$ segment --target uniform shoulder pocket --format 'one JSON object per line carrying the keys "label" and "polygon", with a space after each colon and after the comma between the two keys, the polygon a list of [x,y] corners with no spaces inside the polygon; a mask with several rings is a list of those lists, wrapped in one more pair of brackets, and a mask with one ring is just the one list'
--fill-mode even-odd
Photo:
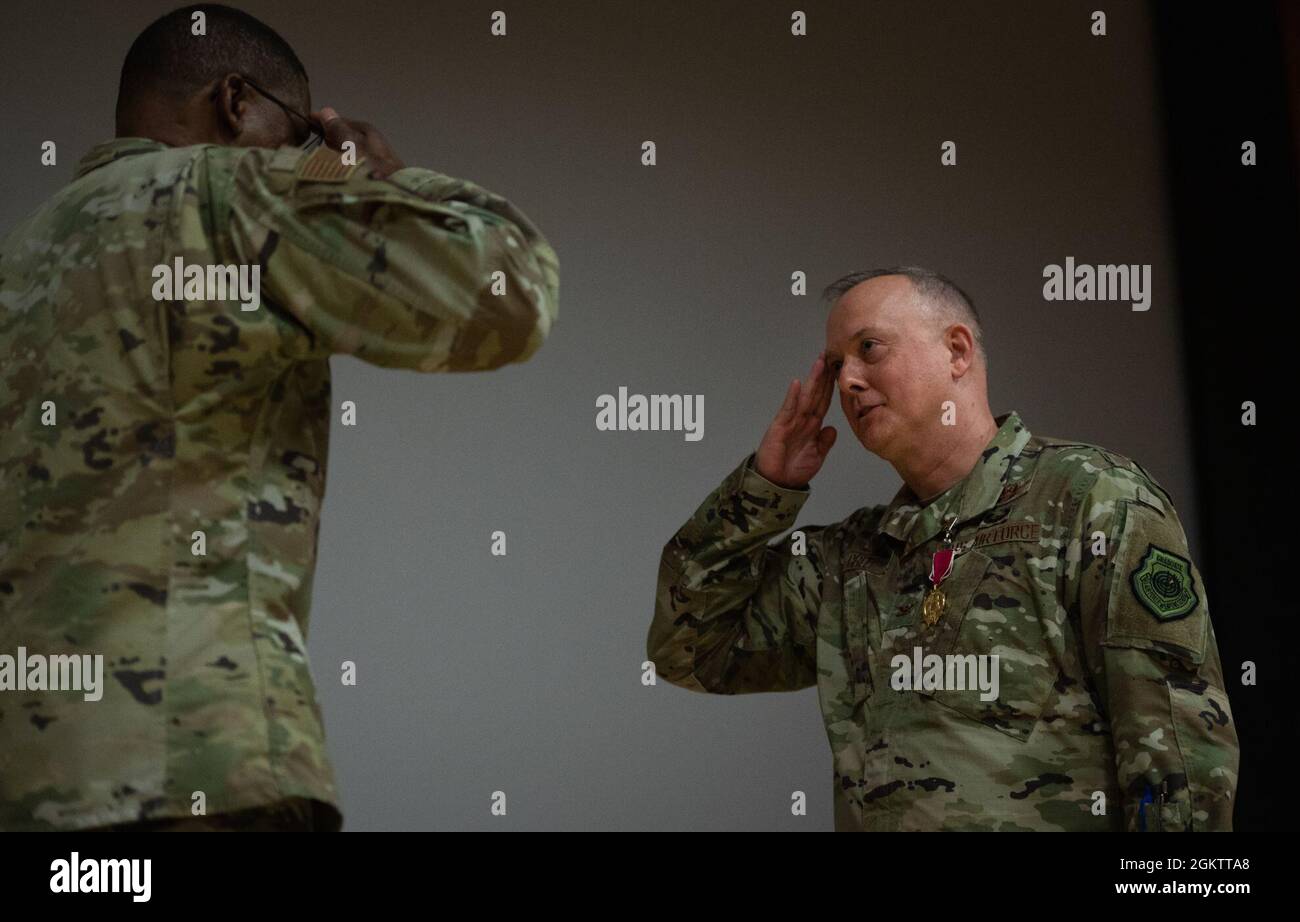
{"label": "uniform shoulder pocket", "polygon": [[1208,621],[1205,593],[1199,572],[1191,560],[1182,528],[1172,511],[1160,508],[1153,494],[1148,494],[1152,502],[1139,498],[1117,500],[1118,541],[1114,551],[1114,566],[1109,587],[1104,645],[1115,647],[1129,647],[1171,654],[1194,666],[1204,662],[1207,641]]}

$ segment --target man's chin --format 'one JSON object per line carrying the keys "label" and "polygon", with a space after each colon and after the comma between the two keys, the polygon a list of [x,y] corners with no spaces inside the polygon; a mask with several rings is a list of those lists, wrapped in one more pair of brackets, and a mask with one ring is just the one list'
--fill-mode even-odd
{"label": "man's chin", "polygon": [[856,431],[857,438],[863,446],[870,452],[883,458],[887,450],[888,440],[880,424],[862,424]]}

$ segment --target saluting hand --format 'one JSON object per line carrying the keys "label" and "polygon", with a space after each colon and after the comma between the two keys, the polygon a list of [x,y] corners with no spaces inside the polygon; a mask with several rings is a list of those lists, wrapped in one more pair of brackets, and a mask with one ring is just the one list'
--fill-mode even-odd
{"label": "saluting hand", "polygon": [[800,488],[807,485],[820,469],[837,436],[836,428],[821,425],[834,393],[836,377],[828,370],[823,352],[814,362],[807,383],[794,379],[787,390],[785,400],[761,441],[755,460],[755,470],[762,476],[773,483],[786,488]]}
{"label": "saluting hand", "polygon": [[321,125],[326,145],[340,151],[344,142],[353,140],[358,158],[365,157],[370,167],[370,178],[383,179],[405,166],[378,129],[369,123],[341,118],[332,108],[326,107],[311,113],[311,117]]}

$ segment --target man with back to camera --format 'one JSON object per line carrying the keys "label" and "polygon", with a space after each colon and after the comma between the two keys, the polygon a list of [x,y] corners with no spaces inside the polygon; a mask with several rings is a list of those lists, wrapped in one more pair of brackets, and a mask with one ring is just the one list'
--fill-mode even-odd
{"label": "man with back to camera", "polygon": [[[558,260],[543,235],[508,201],[469,182],[401,163],[375,127],[312,109],[306,72],[289,45],[264,23],[230,7],[205,4],[168,13],[144,30],[126,56],[119,89],[116,138],[90,150],[73,180],[0,242],[0,418],[6,434],[0,449],[0,829],[339,829],[342,819],[305,647],[331,412],[329,356],[341,352],[384,367],[428,372],[490,369],[529,358],[545,339],[558,310]],[[102,681],[93,693],[54,688],[41,665],[14,681],[16,663],[89,660],[101,654]],[[261,288],[245,301],[191,284],[185,266],[257,269]]]}
{"label": "man with back to camera", "polygon": [[[989,409],[981,328],[972,302],[952,281],[922,268],[898,267],[851,274],[827,287],[826,347],[803,384],[796,379],[757,449],[729,475],[664,547],[647,652],[660,676],[687,689],[724,694],[795,690],[816,685],[833,756],[836,830],[1230,830],[1239,753],[1204,587],[1169,496],[1137,463],[1097,446],[1032,435],[1014,411],[994,419]],[[800,528],[806,540],[769,541],[791,527],[837,435],[823,420],[837,385],[844,414],[862,446],[892,464],[904,483],[889,505],[862,508],[832,526]]]}

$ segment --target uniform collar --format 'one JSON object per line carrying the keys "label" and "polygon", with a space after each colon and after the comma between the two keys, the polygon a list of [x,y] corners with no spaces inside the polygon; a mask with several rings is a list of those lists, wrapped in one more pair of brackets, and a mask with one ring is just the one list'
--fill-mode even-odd
{"label": "uniform collar", "polygon": [[945,527],[949,515],[955,514],[957,525],[982,514],[997,504],[1003,493],[1008,472],[1012,463],[1030,439],[1030,433],[1014,410],[996,419],[998,430],[969,474],[930,502],[923,505],[905,483],[886,509],[879,531],[907,544],[906,553],[930,540]]}
{"label": "uniform collar", "polygon": [[78,179],[91,171],[123,157],[165,149],[168,145],[152,139],[136,137],[122,137],[103,142],[92,147],[79,162],[74,177]]}

